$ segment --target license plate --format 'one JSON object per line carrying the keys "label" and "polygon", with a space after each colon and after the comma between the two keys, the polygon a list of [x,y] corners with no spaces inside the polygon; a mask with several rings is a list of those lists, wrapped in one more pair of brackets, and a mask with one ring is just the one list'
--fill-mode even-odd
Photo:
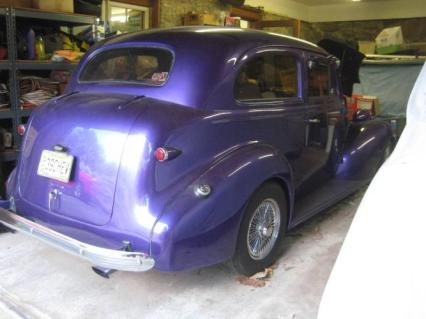
{"label": "license plate", "polygon": [[63,152],[58,152],[47,150],[43,150],[41,156],[37,172],[38,175],[57,180],[63,182],[69,182],[74,158],[73,156]]}

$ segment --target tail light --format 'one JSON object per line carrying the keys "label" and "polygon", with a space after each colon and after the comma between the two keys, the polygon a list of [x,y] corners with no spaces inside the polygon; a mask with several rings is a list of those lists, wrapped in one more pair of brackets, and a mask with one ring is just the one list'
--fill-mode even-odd
{"label": "tail light", "polygon": [[167,161],[175,158],[181,154],[181,151],[175,148],[171,147],[160,147],[155,150],[154,155],[155,159],[160,162]]}
{"label": "tail light", "polygon": [[24,135],[26,130],[26,126],[23,124],[19,124],[17,127],[17,131],[18,135],[22,136]]}

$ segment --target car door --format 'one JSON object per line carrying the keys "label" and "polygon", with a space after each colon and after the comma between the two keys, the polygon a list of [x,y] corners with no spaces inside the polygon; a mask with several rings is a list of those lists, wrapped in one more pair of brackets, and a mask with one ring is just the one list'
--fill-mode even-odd
{"label": "car door", "polygon": [[296,185],[303,177],[304,172],[297,164],[305,146],[305,121],[306,115],[302,96],[303,92],[302,83],[303,73],[303,52],[293,49],[274,47],[256,49],[255,52],[247,54],[248,58],[244,60],[237,73],[234,88],[234,95],[237,102],[237,107],[247,111],[250,126],[246,132],[256,132],[256,138],[274,146],[278,148],[290,163],[293,169],[292,173],[293,181]]}
{"label": "car door", "polygon": [[339,96],[339,90],[335,76],[335,69],[334,60],[315,54],[307,54],[305,61],[305,108],[306,112],[305,127],[306,132],[305,137],[305,146],[303,159],[304,173],[303,179],[296,190],[296,200],[304,197],[326,184],[333,176],[333,167],[338,155],[335,149],[337,147],[336,128],[342,117],[341,111],[342,105]]}

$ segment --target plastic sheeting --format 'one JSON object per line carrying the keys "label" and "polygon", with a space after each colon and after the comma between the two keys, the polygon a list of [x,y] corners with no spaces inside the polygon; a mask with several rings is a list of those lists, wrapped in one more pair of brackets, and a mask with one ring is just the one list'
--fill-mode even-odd
{"label": "plastic sheeting", "polygon": [[407,110],[407,125],[393,153],[376,175],[369,187],[356,214],[325,289],[319,311],[318,319],[376,319],[380,318],[393,319],[426,319],[426,207],[425,203],[426,159],[426,66],[424,66],[416,82],[409,100]]}
{"label": "plastic sheeting", "polygon": [[381,116],[402,117],[406,115],[406,107],[409,96],[418,75],[422,67],[422,64],[363,64],[359,70],[361,84],[355,84],[353,94],[370,95],[379,97],[380,113]]}

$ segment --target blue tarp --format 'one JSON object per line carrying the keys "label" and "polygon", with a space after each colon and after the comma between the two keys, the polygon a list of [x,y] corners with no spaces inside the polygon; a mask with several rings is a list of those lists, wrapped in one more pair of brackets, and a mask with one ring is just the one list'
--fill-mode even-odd
{"label": "blue tarp", "polygon": [[422,64],[363,64],[360,69],[360,76],[361,84],[354,84],[353,95],[357,94],[375,96],[379,97],[380,116],[405,117],[407,104],[410,93],[419,74],[422,67]]}

